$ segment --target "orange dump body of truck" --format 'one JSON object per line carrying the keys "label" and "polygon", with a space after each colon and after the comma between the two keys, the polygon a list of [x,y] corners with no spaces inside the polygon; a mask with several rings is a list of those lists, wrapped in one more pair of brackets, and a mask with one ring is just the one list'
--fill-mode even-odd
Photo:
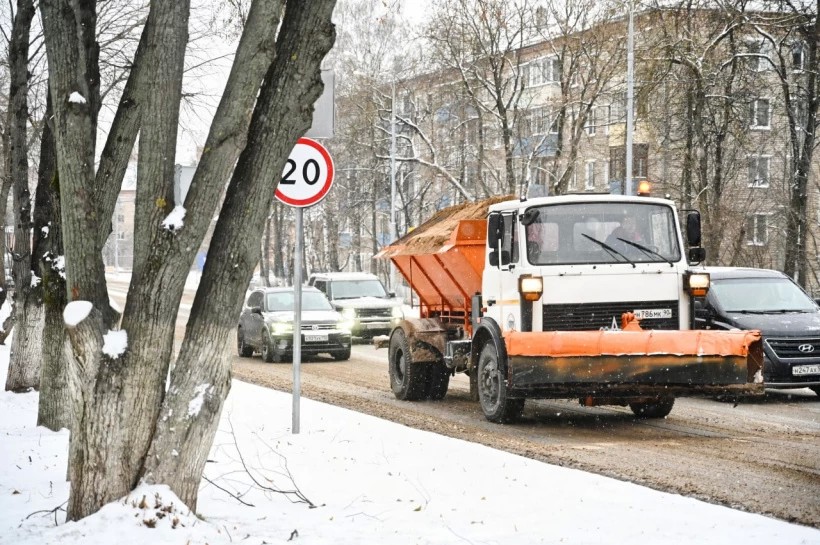
{"label": "orange dump body of truck", "polygon": [[447,208],[440,211],[421,226],[382,250],[376,257],[390,259],[418,296],[420,304],[420,317],[425,318],[436,317],[449,324],[460,323],[470,333],[471,297],[481,290],[482,274],[484,268],[488,209],[491,204],[508,200],[514,197],[504,196],[493,198],[476,203],[468,203]]}

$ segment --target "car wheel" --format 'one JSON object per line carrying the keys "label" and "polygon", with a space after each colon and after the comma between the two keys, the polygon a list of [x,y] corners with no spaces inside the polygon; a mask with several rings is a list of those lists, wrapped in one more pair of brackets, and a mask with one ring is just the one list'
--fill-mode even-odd
{"label": "car wheel", "polygon": [[630,408],[637,417],[642,418],[665,418],[671,411],[675,401],[674,397],[667,397],[651,402],[629,403]]}
{"label": "car wheel", "polygon": [[504,366],[500,359],[493,342],[488,342],[483,348],[479,356],[477,381],[479,400],[482,410],[486,418],[492,422],[503,423],[513,422],[519,418],[524,406],[525,398],[509,398]]}
{"label": "car wheel", "polygon": [[253,347],[246,344],[244,337],[244,333],[241,328],[238,328],[237,333],[237,350],[240,357],[251,357],[253,354]]}
{"label": "car wheel", "polygon": [[349,346],[345,349],[339,350],[331,352],[333,358],[338,361],[345,361],[350,359],[351,355],[351,347]]}
{"label": "car wheel", "polygon": [[427,397],[427,365],[413,362],[406,336],[402,329],[398,328],[391,334],[388,357],[389,361],[389,372],[391,387],[397,399],[411,401],[417,400]]}
{"label": "car wheel", "polygon": [[267,332],[264,336],[262,345],[261,354],[263,361],[270,363],[277,362],[277,363],[282,361],[281,354],[277,353],[269,334]]}
{"label": "car wheel", "polygon": [[428,370],[427,384],[428,388],[428,397],[433,400],[440,400],[444,398],[447,392],[451,375],[449,369],[441,362],[436,362],[429,365]]}

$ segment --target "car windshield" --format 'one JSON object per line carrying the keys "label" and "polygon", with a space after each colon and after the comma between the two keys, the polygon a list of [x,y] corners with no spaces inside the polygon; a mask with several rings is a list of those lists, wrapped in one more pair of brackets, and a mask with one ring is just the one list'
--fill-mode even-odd
{"label": "car windshield", "polygon": [[755,313],[778,312],[812,312],[817,310],[816,306],[806,293],[790,280],[786,278],[733,278],[731,279],[712,279],[712,294],[726,312],[748,312]]}
{"label": "car windshield", "polygon": [[681,256],[672,207],[655,203],[643,203],[597,202],[547,205],[528,209],[522,218],[526,227],[526,249],[529,262],[536,265],[602,263],[634,263],[675,262],[680,260]]}
{"label": "car windshield", "polygon": [[[295,299],[294,292],[290,291],[267,293],[267,307],[271,312],[289,311],[293,311]],[[322,293],[313,291],[304,291],[302,294],[302,311],[328,310],[332,310],[332,307],[326,298]]]}
{"label": "car windshield", "polygon": [[381,282],[377,279],[366,279],[362,280],[336,280],[332,282],[331,291],[333,299],[346,299],[364,297],[369,297],[386,298],[387,294]]}

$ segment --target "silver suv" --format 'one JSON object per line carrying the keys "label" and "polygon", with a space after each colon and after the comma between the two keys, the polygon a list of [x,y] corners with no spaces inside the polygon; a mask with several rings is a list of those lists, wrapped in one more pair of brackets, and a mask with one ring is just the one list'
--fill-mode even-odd
{"label": "silver suv", "polygon": [[372,274],[360,272],[331,272],[329,273],[314,273],[309,277],[308,284],[322,291],[345,319],[352,321],[352,334],[357,337],[371,338],[377,335],[389,334],[392,329],[394,320],[402,318],[402,301],[392,293],[388,293],[379,278]]}

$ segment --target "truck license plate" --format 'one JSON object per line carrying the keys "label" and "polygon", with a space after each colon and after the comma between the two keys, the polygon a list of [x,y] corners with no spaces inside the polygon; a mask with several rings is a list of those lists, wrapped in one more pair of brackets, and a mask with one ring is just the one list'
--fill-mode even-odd
{"label": "truck license plate", "polygon": [[794,376],[811,375],[820,374],[820,364],[813,365],[800,365],[792,367],[792,373]]}
{"label": "truck license plate", "polygon": [[667,319],[672,318],[672,310],[668,308],[664,309],[637,309],[633,311],[637,319]]}
{"label": "truck license plate", "polygon": [[312,335],[306,335],[304,336],[305,340],[305,342],[325,342],[329,339],[327,334],[314,334]]}

